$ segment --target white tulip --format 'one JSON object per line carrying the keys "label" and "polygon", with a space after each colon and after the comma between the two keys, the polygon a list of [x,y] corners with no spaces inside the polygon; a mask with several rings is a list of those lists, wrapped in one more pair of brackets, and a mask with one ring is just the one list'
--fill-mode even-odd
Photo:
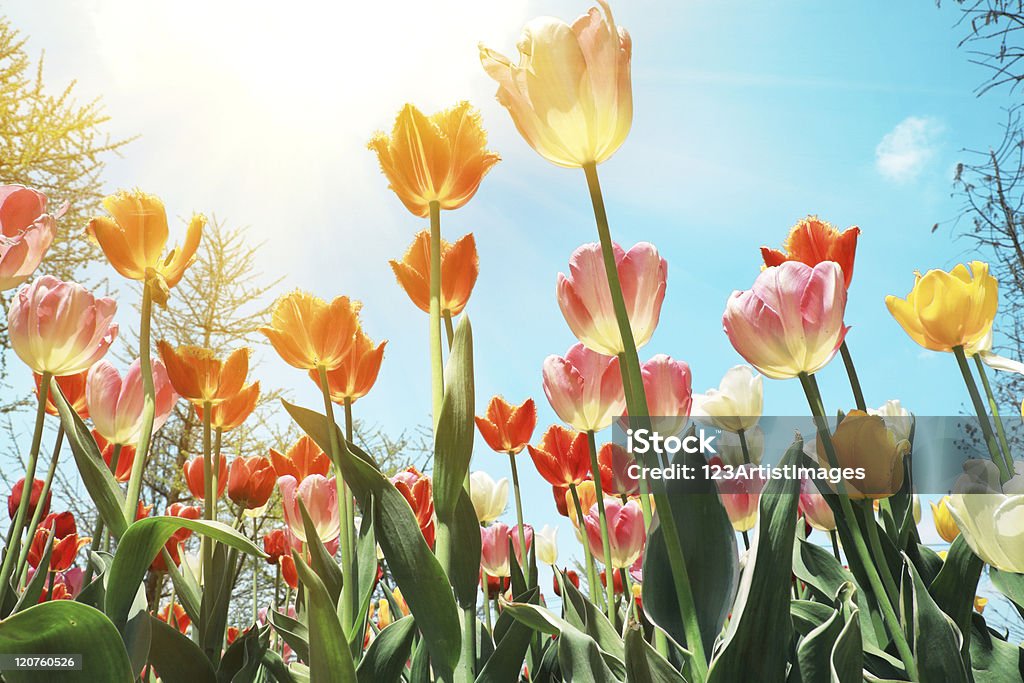
{"label": "white tulip", "polygon": [[871,415],[881,416],[884,420],[888,429],[893,432],[897,442],[910,439],[910,432],[915,420],[913,414],[901,405],[900,401],[890,399],[883,405],[876,409],[869,408],[867,412]]}
{"label": "white tulip", "polygon": [[691,415],[706,424],[725,430],[734,432],[751,429],[758,423],[763,411],[763,377],[748,366],[740,365],[732,368],[726,372],[721,381],[718,389],[710,389],[703,394],[694,394]]}
{"label": "white tulip", "polygon": [[536,551],[536,556],[539,561],[548,565],[553,565],[557,564],[558,555],[557,538],[558,528],[546,525],[535,533]]}
{"label": "white tulip", "polygon": [[[715,447],[724,464],[731,465],[737,467],[745,463],[742,445],[738,434],[728,431],[722,431],[717,437]],[[760,426],[756,426],[744,432],[750,464],[759,465],[762,459],[765,443],[764,433]]]}
{"label": "white tulip", "polygon": [[507,478],[501,478],[497,482],[484,471],[475,471],[470,476],[470,484],[471,498],[478,520],[482,524],[487,524],[494,521],[504,513],[508,502],[509,482]]}

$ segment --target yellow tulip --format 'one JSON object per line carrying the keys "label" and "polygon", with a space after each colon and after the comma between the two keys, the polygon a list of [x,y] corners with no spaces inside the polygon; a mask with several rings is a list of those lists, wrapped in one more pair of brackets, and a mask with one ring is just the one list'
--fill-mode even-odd
{"label": "yellow tulip", "polygon": [[998,282],[989,273],[989,264],[973,260],[969,266],[960,263],[950,271],[930,270],[924,275],[917,274],[915,285],[905,300],[891,295],[886,297],[886,304],[891,314],[914,341],[926,349],[949,352],[955,347],[962,346],[969,353],[979,349],[990,333],[998,304]]}
{"label": "yellow tulip", "polygon": [[948,508],[949,496],[944,496],[940,501],[938,505],[934,503],[930,503],[932,511],[934,525],[939,535],[945,542],[952,543],[959,536],[960,531]]}
{"label": "yellow tulip", "polygon": [[[864,468],[864,479],[846,479],[846,487],[850,498],[857,500],[886,498],[896,493],[903,486],[904,474],[903,457],[909,449],[909,444],[906,440],[897,441],[892,431],[887,428],[882,417],[870,415],[857,409],[849,412],[839,424],[832,436],[839,467],[844,468]],[[819,436],[817,452],[822,455],[826,452]]]}

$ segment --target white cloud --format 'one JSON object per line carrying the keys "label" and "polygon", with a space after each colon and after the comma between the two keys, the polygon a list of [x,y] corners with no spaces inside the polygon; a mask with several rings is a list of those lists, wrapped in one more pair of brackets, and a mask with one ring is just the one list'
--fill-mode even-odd
{"label": "white cloud", "polygon": [[938,139],[943,129],[942,125],[938,120],[928,117],[909,116],[899,123],[881,139],[875,150],[876,168],[883,177],[896,182],[907,182],[916,178],[935,155]]}

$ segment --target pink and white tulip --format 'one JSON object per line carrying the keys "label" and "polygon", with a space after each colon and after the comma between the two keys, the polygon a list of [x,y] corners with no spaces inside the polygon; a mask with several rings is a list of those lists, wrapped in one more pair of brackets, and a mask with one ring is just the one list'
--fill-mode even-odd
{"label": "pink and white tulip", "polygon": [[802,479],[799,500],[799,511],[810,526],[821,531],[829,532],[836,529],[836,522],[832,509],[828,504],[825,498],[818,490],[814,482],[808,479]]}
{"label": "pink and white tulip", "polygon": [[286,475],[278,478],[278,486],[281,493],[284,518],[292,533],[304,544],[308,541],[298,501],[301,499],[315,527],[318,536],[325,545],[339,536],[340,524],[335,477],[330,478],[317,474],[311,474],[298,483],[294,476]]}
{"label": "pink and white tulip", "polygon": [[[611,552],[612,569],[629,568],[636,560],[642,551],[646,536],[642,511],[638,503],[632,499],[624,504],[617,499],[606,498],[604,502]],[[604,562],[603,543],[598,508],[596,502],[584,518],[591,554],[600,562]]]}
{"label": "pink and white tulip", "polygon": [[47,198],[43,193],[20,185],[0,185],[0,291],[12,289],[24,283],[40,264],[56,235],[56,220],[67,210],[65,205],[54,216],[46,212]]}
{"label": "pink and white tulip", "polygon": [[[118,370],[107,360],[100,361],[90,368],[86,382],[86,400],[96,431],[111,444],[136,445],[141,434],[144,399],[143,381],[140,360],[135,359],[122,379]],[[158,431],[167,420],[178,397],[171,385],[165,367],[155,358],[152,362],[152,372],[155,391],[155,411],[153,431]]]}
{"label": "pink and white tulip", "polygon": [[497,522],[489,526],[481,528],[481,566],[483,571],[490,576],[501,577],[510,576],[509,539],[511,531],[507,524]]}
{"label": "pink and white tulip", "polygon": [[677,361],[664,354],[657,354],[642,365],[642,376],[648,407],[648,414],[655,418],[653,428],[663,435],[677,434],[683,430],[689,420],[692,402],[692,385],[691,372],[687,362]]}
{"label": "pink and white tulip", "polygon": [[735,470],[750,470],[743,476],[738,476],[731,478],[722,478],[717,482],[721,501],[726,511],[734,529],[738,532],[748,531],[756,525],[760,495],[765,483],[763,478],[753,466],[742,465]]}
{"label": "pink and white tulip", "polygon": [[519,533],[519,529],[518,525],[511,528],[509,532],[512,542],[514,552],[520,567],[524,567],[528,559],[528,555],[533,545],[534,535],[534,530],[532,525],[524,524],[524,533],[526,545],[526,552],[524,553],[520,546]]}
{"label": "pink and white tulip", "polygon": [[625,398],[617,357],[603,355],[587,348],[580,342],[570,348],[564,357],[551,355],[543,363],[543,389],[552,407],[561,419],[579,431],[599,431],[609,426],[615,416],[623,414],[625,407]]}

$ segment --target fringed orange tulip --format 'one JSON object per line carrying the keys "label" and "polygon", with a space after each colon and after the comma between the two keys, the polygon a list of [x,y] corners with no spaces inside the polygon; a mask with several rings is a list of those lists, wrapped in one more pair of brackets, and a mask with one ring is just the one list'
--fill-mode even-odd
{"label": "fringed orange tulip", "polygon": [[168,225],[166,212],[163,203],[158,197],[137,190],[119,192],[104,199],[102,205],[111,217],[98,217],[91,220],[86,232],[99,244],[110,263],[123,277],[150,283],[154,300],[161,304],[166,304],[170,289],[176,285],[195,258],[206,220],[202,215],[195,215],[191,218],[183,245],[163,254],[168,238]]}
{"label": "fringed orange tulip", "polygon": [[308,436],[302,436],[284,455],[271,447],[269,454],[270,460],[278,477],[287,476],[293,476],[297,481],[301,481],[310,475],[315,474],[326,476],[330,467],[330,460],[323,450]]}
{"label": "fringed orange tulip", "polygon": [[242,390],[248,372],[249,348],[238,349],[231,353],[225,361],[217,358],[212,350],[194,346],[181,346],[176,349],[162,339],[157,344],[158,351],[173,387],[177,393],[194,404],[209,403],[214,406],[239,394]]}
{"label": "fringed orange tulip", "polygon": [[391,135],[379,132],[370,141],[369,148],[377,154],[381,169],[389,181],[389,185],[410,212],[421,217],[429,216],[429,203],[437,201],[441,209],[451,210],[459,208],[468,202],[476,192],[484,176],[501,157],[486,149],[486,134],[482,127],[479,112],[467,102],[461,102],[453,107],[427,117],[411,104],[406,104],[398,114]]}
{"label": "fringed orange tulip", "polygon": [[359,327],[358,314],[361,305],[345,296],[337,297],[329,303],[311,294],[297,290],[277,300],[272,314],[271,325],[259,328],[286,363],[300,369],[315,370],[321,367],[329,371],[339,367],[354,343],[355,334]]}
{"label": "fringed orange tulip", "polygon": [[[86,396],[86,381],[88,374],[88,369],[77,374],[55,377],[54,379],[71,408],[84,420],[90,418]],[[45,410],[47,414],[54,416],[58,415],[52,392],[48,392]],[[35,391],[37,397],[40,387],[41,377],[40,373],[34,373]]]}
{"label": "fringed orange tulip", "polygon": [[833,261],[839,264],[842,269],[846,287],[849,288],[852,280],[857,242],[860,231],[859,227],[853,226],[841,232],[829,222],[821,220],[816,216],[808,216],[792,227],[783,245],[784,252],[766,247],[761,248],[762,257],[766,266],[777,266],[787,261],[798,261],[813,267],[824,261]]}
{"label": "fringed orange tulip", "polygon": [[[479,271],[479,262],[474,238],[471,232],[452,244],[441,239],[441,314],[458,315],[464,309],[473,290]],[[391,260],[390,264],[399,283],[416,306],[429,314],[430,306],[430,237],[428,231],[420,231],[400,261]]]}
{"label": "fringed orange tulip", "polygon": [[[196,457],[186,462],[183,466],[183,474],[190,492],[196,500],[204,500],[205,496],[204,462],[202,457]],[[227,459],[222,455],[219,459],[219,463],[217,479],[217,497],[220,498],[223,494],[228,478]]]}
{"label": "fringed orange tulip", "polygon": [[[256,408],[260,393],[260,383],[257,381],[245,387],[237,394],[211,407],[211,428],[223,432],[228,432],[240,426]],[[203,407],[196,403],[195,408],[197,416],[202,421],[204,417]]]}
{"label": "fringed orange tulip", "polygon": [[528,399],[518,406],[513,406],[499,396],[494,396],[489,403],[484,417],[476,416],[475,421],[481,435],[493,451],[501,453],[519,453],[526,447],[536,426],[537,412],[533,399]]}
{"label": "fringed orange tulip", "polygon": [[[368,393],[375,383],[381,366],[386,340],[375,346],[372,341],[360,328],[356,333],[353,345],[341,364],[333,370],[327,372],[327,381],[331,400],[335,403],[343,405],[347,402],[353,403]],[[317,370],[311,370],[309,376],[322,391]]]}
{"label": "fringed orange tulip", "polygon": [[[558,425],[552,425],[545,433],[539,446],[535,447],[531,445],[528,449],[535,466],[541,476],[555,487],[567,487],[572,484],[581,484],[590,474],[589,448],[586,433],[573,431]],[[562,492],[564,498],[570,494],[566,490]],[[573,507],[569,498],[569,508]]]}
{"label": "fringed orange tulip", "polygon": [[237,457],[232,461],[227,479],[228,494],[232,501],[247,510],[259,510],[266,505],[273,491],[277,478],[276,473],[268,457]]}

